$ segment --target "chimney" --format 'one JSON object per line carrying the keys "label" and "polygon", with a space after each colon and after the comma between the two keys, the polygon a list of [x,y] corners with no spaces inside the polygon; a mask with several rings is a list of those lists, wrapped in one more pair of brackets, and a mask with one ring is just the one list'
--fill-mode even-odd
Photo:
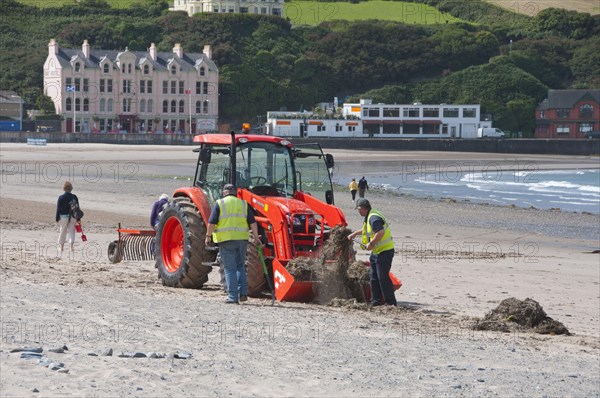
{"label": "chimney", "polygon": [[55,39],[51,39],[48,46],[49,51],[49,55],[57,54],[59,49],[58,46],[58,44]]}
{"label": "chimney", "polygon": [[155,61],[157,60],[157,50],[155,44],[156,43],[151,43],[151,45],[149,51],[150,58]]}
{"label": "chimney", "polygon": [[203,53],[210,59],[212,59],[212,50],[210,45],[205,45],[203,49]]}
{"label": "chimney", "polygon": [[180,43],[176,43],[173,49],[173,51],[179,58],[183,58],[183,48],[182,48]]}
{"label": "chimney", "polygon": [[82,46],[82,50],[83,54],[86,59],[89,58],[90,54],[90,47],[87,39],[85,39]]}

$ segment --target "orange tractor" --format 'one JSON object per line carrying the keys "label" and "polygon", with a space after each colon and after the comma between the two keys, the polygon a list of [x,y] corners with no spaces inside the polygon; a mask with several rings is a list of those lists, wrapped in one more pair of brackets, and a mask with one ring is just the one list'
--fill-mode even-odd
{"label": "orange tractor", "polygon": [[[193,141],[201,146],[193,151],[199,153],[193,186],[180,188],[173,193],[173,199],[163,211],[156,234],[156,266],[164,285],[189,288],[201,288],[207,281],[213,266],[218,265],[216,251],[204,246],[207,222],[212,207],[220,197],[223,185],[230,183],[238,188],[238,196],[248,202],[254,210],[262,239],[265,243],[264,254],[273,279],[276,299],[280,301],[310,301],[312,293],[312,281],[297,281],[286,269],[287,262],[298,257],[318,257],[334,226],[347,226],[346,220],[341,210],[334,206],[334,197],[330,174],[334,164],[333,157],[324,153],[318,144],[305,144],[295,145],[283,138],[262,135],[232,134],[208,134],[195,136]],[[249,242],[247,256],[248,286],[250,296],[259,295],[266,287],[265,273],[255,243]]]}

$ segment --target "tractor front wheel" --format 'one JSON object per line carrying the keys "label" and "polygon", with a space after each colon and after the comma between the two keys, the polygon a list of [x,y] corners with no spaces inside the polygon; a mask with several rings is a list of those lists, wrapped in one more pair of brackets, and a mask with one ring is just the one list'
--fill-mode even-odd
{"label": "tractor front wheel", "polygon": [[206,232],[206,226],[198,210],[189,198],[175,198],[164,210],[161,216],[156,236],[156,266],[163,284],[167,286],[190,288],[201,288],[208,279],[208,273],[212,270],[211,266],[203,265],[203,262],[215,262],[216,252],[205,250],[204,239]]}

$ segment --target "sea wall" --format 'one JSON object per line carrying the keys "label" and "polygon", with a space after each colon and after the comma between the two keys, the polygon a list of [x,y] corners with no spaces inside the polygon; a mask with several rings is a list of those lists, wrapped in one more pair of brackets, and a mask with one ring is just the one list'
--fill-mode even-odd
{"label": "sea wall", "polygon": [[[319,142],[324,148],[332,149],[398,150],[403,151],[445,151],[540,154],[584,155],[600,155],[600,139],[581,139],[577,140],[559,139],[399,139],[359,138],[319,138],[305,139],[295,138],[291,140],[296,143]],[[41,139],[46,139],[47,143],[94,143],[156,145],[193,145],[193,136],[186,134],[91,134],[50,132],[40,133],[20,132],[0,131],[0,142],[19,142],[26,143],[28,138]]]}

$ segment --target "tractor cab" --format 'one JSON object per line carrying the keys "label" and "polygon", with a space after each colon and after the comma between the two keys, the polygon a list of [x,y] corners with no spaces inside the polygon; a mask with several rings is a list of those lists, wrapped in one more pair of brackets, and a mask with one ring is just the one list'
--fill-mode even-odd
{"label": "tractor cab", "polygon": [[[211,206],[220,198],[222,186],[230,182],[238,188],[247,190],[256,195],[292,199],[300,192],[310,195],[323,202],[333,204],[333,192],[330,174],[333,164],[332,155],[325,155],[318,144],[306,144],[294,146],[287,140],[275,137],[256,135],[236,135],[234,146],[230,135],[198,135],[193,141],[203,143],[198,150],[199,155],[194,185],[202,189]],[[232,157],[232,149],[236,154]]]}

